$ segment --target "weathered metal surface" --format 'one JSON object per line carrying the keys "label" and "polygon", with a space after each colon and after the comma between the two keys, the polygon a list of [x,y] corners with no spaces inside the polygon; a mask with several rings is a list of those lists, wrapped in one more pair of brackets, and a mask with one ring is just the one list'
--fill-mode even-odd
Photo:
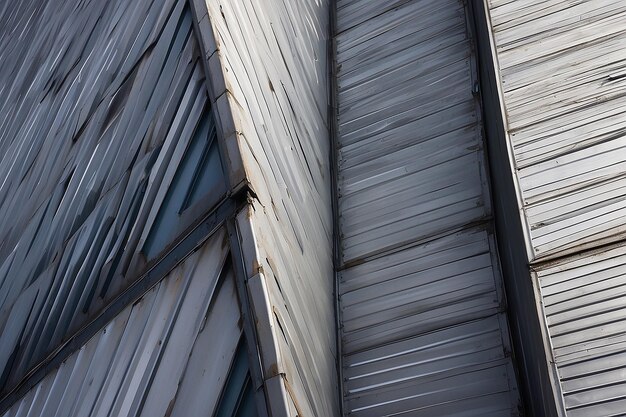
{"label": "weathered metal surface", "polygon": [[219,400],[241,336],[240,316],[233,276],[226,261],[228,250],[224,244],[225,234],[223,230],[215,235],[201,248],[188,258],[139,300],[125,309],[57,369],[53,370],[5,413],[4,417],[31,416],[59,417],[82,416],[116,416],[129,415],[144,416],[167,415],[173,416],[212,415]]}
{"label": "weathered metal surface", "polygon": [[558,413],[562,415],[613,415],[624,410],[623,365],[620,361],[621,338],[626,328],[620,302],[622,276],[626,270],[621,249],[626,229],[626,184],[624,180],[625,154],[624,79],[623,47],[626,37],[622,23],[626,14],[626,5],[621,1],[572,2],[566,1],[540,2],[536,1],[516,2],[485,0],[484,12],[493,48],[493,62],[504,122],[502,128],[509,151],[508,164],[516,182],[518,208],[525,226],[526,242],[531,268],[536,271],[528,277],[537,288],[539,297],[537,309],[541,319],[547,353],[545,361],[550,364],[552,385]]}
{"label": "weathered metal surface", "polygon": [[337,2],[336,46],[339,162],[338,177],[342,269],[340,273],[344,415],[365,416],[409,415],[424,416],[474,415],[489,416],[518,415],[520,406],[510,349],[501,276],[491,226],[490,197],[483,150],[480,106],[475,96],[477,79],[471,39],[466,26],[466,11],[462,1],[442,0],[371,2],[343,0]]}
{"label": "weathered metal surface", "polygon": [[224,134],[227,148],[238,152],[248,182],[254,192],[251,203],[237,218],[237,229],[243,250],[248,292],[257,330],[269,409],[272,416],[337,416],[338,398],[336,363],[336,339],[333,290],[331,187],[329,161],[330,150],[327,101],[328,90],[327,57],[329,1],[307,0],[295,2],[258,0],[232,1],[207,0],[205,4],[214,38],[206,40],[206,52],[211,68],[220,68],[222,76],[211,79],[220,114],[224,116]]}
{"label": "weathered metal surface", "polygon": [[571,417],[616,415],[622,413],[626,406],[626,326],[626,246],[622,243],[618,246],[590,252],[537,268],[535,273],[541,289],[543,305],[555,362],[560,380],[567,415]]}
{"label": "weathered metal surface", "polygon": [[626,83],[623,49],[626,39],[623,23],[626,13],[626,4],[619,0],[601,0],[590,2],[553,1],[548,4],[542,1],[516,2],[489,0],[489,11],[497,53],[507,124],[508,139],[514,155],[514,168],[518,179],[533,258],[537,259],[559,256],[623,239],[626,233],[626,179],[623,174],[626,167],[626,127],[624,90]]}
{"label": "weathered metal surface", "polygon": [[214,140],[215,130],[207,100],[198,48],[186,2],[165,0],[156,2],[94,1],[79,5],[72,1],[23,1],[0,7],[0,60],[4,63],[0,72],[0,237],[0,331],[3,353],[0,359],[2,393],[19,383],[23,376],[99,313],[170,248],[180,235],[220,200],[226,189]]}

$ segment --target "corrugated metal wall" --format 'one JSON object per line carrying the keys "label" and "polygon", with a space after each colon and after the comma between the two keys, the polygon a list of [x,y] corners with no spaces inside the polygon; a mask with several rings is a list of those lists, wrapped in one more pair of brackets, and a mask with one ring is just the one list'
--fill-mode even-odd
{"label": "corrugated metal wall", "polygon": [[336,332],[333,289],[332,212],[328,115],[328,77],[327,58],[329,1],[306,0],[295,2],[272,0],[223,1],[219,0],[198,0],[196,8],[208,10],[208,20],[198,13],[200,26],[209,25],[214,35],[206,52],[211,68],[220,68],[224,78],[212,80],[218,107],[226,114],[224,134],[227,148],[236,150],[233,155],[241,160],[245,178],[254,192],[250,205],[237,218],[237,230],[244,255],[245,274],[259,340],[262,366],[271,414],[275,416],[337,416],[339,406],[336,365]]}
{"label": "corrugated metal wall", "polygon": [[212,416],[215,411],[242,333],[236,290],[232,273],[226,260],[228,251],[224,244],[226,233],[221,230],[140,299],[123,310],[100,330],[97,334],[34,387],[5,413],[3,417],[140,416]]}
{"label": "corrugated metal wall", "polygon": [[626,396],[623,378],[626,367],[623,361],[623,339],[626,332],[625,310],[620,296],[626,276],[623,254],[623,242],[626,229],[626,185],[624,171],[626,166],[624,100],[626,65],[622,59],[626,37],[623,22],[626,17],[626,4],[618,0],[583,2],[559,1],[531,1],[517,2],[489,0],[485,2],[494,48],[495,64],[503,108],[505,137],[510,150],[510,167],[517,185],[519,206],[525,228],[533,282],[538,289],[538,310],[546,333],[549,361],[554,362],[554,394],[561,413],[573,416],[605,416],[623,413]]}
{"label": "corrugated metal wall", "polygon": [[476,72],[463,2],[455,0],[398,0],[385,2],[343,0],[337,1],[336,38],[339,222],[341,241],[341,263],[340,280],[344,415],[381,416],[405,414],[419,416],[500,416],[519,415],[519,400],[511,356],[501,276],[493,237],[488,179],[484,157]]}

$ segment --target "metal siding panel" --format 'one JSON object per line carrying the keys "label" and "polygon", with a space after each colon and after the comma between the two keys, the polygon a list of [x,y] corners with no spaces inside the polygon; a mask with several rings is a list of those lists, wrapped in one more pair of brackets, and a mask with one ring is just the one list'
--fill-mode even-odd
{"label": "metal siding panel", "polygon": [[[209,111],[204,113],[206,98],[203,73],[196,57],[197,41],[193,33],[191,15],[184,1],[162,0],[155,2],[89,1],[79,7],[72,1],[52,0],[44,2],[26,0],[0,10],[0,59],[4,64],[0,73],[0,179],[0,323],[0,336],[4,342],[0,354],[2,395],[17,385],[28,372],[90,321],[147,270],[147,260],[142,252],[143,243],[152,228],[168,231],[149,252],[149,259],[157,258],[226,193],[219,159],[213,158],[203,172],[196,171],[200,192],[192,190],[190,203],[201,194],[214,193],[210,198],[199,198],[204,206],[178,210],[164,225],[154,220],[167,193],[174,194],[169,186],[201,117],[212,117]],[[187,194],[189,184],[182,184],[182,195]]]}
{"label": "metal siding panel", "polygon": [[623,173],[626,166],[624,133],[626,126],[622,115],[625,109],[624,90],[625,83],[622,53],[626,39],[622,23],[626,13],[626,7],[620,0],[601,0],[590,2],[555,1],[546,6],[543,2],[513,2],[503,5],[490,0],[490,12],[500,71],[508,124],[509,139],[513,149],[527,225],[530,231],[531,247],[537,260],[570,254],[620,240],[626,235],[626,228],[623,219],[626,214],[626,190]]}
{"label": "metal siding panel", "polygon": [[[252,191],[251,205],[239,214],[237,223],[246,269],[251,304],[254,310],[269,407],[273,415],[287,415],[295,408],[300,415],[324,417],[337,415],[339,399],[336,365],[336,322],[334,314],[332,240],[333,225],[331,192],[329,123],[328,116],[328,69],[327,65],[329,1],[306,0],[297,2],[274,0],[249,0],[240,2],[205,0],[217,48],[209,58],[210,68],[220,68],[224,79],[214,79],[219,114],[227,115],[224,135],[227,146],[236,146]],[[272,379],[282,372],[280,380]]]}
{"label": "metal siding panel", "polygon": [[[340,223],[344,264],[392,247],[437,234],[489,216],[489,207],[484,203],[485,181],[483,175],[479,117],[472,91],[471,67],[469,63],[470,47],[465,28],[465,12],[460,2],[408,2],[385,13],[379,4],[361,4],[361,16],[370,15],[369,21],[347,30],[340,24],[344,6],[339,6],[337,31],[339,170],[338,175]],[[412,26],[417,19],[424,19],[428,14],[427,25]]]}
{"label": "metal siding panel", "polygon": [[394,1],[385,3],[344,0],[338,2],[336,28],[339,221],[342,257],[339,274],[343,375],[344,413],[353,416],[411,415],[422,416],[518,415],[519,400],[516,379],[510,354],[508,324],[503,311],[504,301],[502,283],[493,236],[488,230],[491,212],[481,133],[481,113],[473,91],[476,79],[471,42],[466,29],[466,10],[459,0]]}
{"label": "metal siding panel", "polygon": [[624,133],[624,76],[623,49],[626,38],[622,23],[626,14],[626,6],[620,0],[600,0],[592,2],[508,2],[488,0],[488,16],[496,49],[496,69],[499,73],[507,139],[512,150],[511,169],[517,179],[521,196],[519,206],[529,234],[527,245],[531,255],[532,277],[540,288],[542,318],[547,329],[546,342],[550,349],[557,375],[553,384],[557,401],[568,416],[597,415],[613,415],[624,411],[623,369],[626,364],[623,352],[626,348],[623,306],[624,300],[623,274],[626,269],[623,242],[626,231],[626,189],[623,172],[626,165]]}
{"label": "metal siding panel", "polygon": [[623,383],[626,371],[626,313],[623,294],[626,289],[626,246],[622,245],[598,250],[537,267],[536,275],[541,288],[545,317],[568,416],[589,415],[610,415],[621,408],[626,400],[626,391]]}
{"label": "metal siding panel", "polygon": [[[220,231],[139,300],[125,309],[59,367],[51,372],[5,413],[5,417],[28,410],[28,416],[64,416],[164,415],[169,411],[205,410],[208,416],[212,413],[229,370],[229,365],[241,336],[239,324],[240,316],[232,273],[222,271],[227,254],[224,244],[224,232]],[[221,283],[215,288],[221,276]]]}

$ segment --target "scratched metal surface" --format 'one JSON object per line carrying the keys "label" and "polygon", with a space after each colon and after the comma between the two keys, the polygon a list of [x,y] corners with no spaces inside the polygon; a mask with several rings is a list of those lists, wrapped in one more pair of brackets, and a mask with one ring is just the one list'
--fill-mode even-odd
{"label": "scratched metal surface", "polygon": [[567,415],[571,417],[616,415],[622,413],[626,406],[626,335],[624,323],[626,319],[626,246],[621,243],[616,246],[579,255],[538,268],[536,273],[541,289],[544,310],[557,370],[560,380]]}
{"label": "scratched metal surface", "polygon": [[184,1],[25,1],[0,5],[0,201],[0,383],[4,393],[19,382],[26,373],[94,317],[146,269],[146,263],[158,258],[165,248],[226,191],[215,147],[208,146],[215,135],[211,115],[206,106],[206,96],[189,9]]}
{"label": "scratched metal surface", "polygon": [[518,416],[519,398],[510,350],[501,275],[493,235],[488,184],[481,132],[481,112],[473,90],[476,80],[474,56],[466,27],[466,12],[461,0],[397,0],[385,2],[338,0],[336,38],[338,121],[338,185],[342,259],[340,280],[344,413],[351,416],[386,416],[395,415],[434,416]]}
{"label": "scratched metal surface", "polygon": [[[43,379],[5,413],[3,417],[16,417],[127,416],[163,416],[213,415],[241,336],[240,315],[234,281],[226,260],[228,251],[224,244],[225,232],[221,230],[140,299],[120,312],[83,346]],[[202,395],[198,395],[198,388],[202,386]]]}
{"label": "scratched metal surface", "polygon": [[621,0],[573,1],[513,1],[489,0],[489,10],[497,52],[510,144],[513,150],[523,206],[533,254],[536,259],[559,256],[623,239],[626,232],[626,140],[626,95],[626,64],[622,58],[626,37],[623,22],[626,17],[626,4]]}
{"label": "scratched metal surface", "polygon": [[333,290],[332,212],[328,115],[328,79],[327,56],[329,1],[305,0],[296,2],[273,0],[252,0],[240,1],[206,0],[206,5],[216,48],[207,52],[211,68],[222,68],[223,80],[213,80],[218,104],[231,112],[224,131],[227,147],[237,147],[248,180],[255,193],[250,206],[240,213],[237,222],[246,268],[247,284],[258,334],[269,408],[275,415],[337,416],[339,401],[336,366],[336,332]]}

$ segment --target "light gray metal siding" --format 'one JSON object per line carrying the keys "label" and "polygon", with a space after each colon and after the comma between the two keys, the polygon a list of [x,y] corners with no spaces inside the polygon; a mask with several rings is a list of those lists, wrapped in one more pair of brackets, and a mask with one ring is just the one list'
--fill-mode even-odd
{"label": "light gray metal siding", "polygon": [[57,369],[53,370],[5,413],[4,417],[139,416],[210,416],[214,412],[241,336],[240,315],[234,279],[226,262],[228,250],[224,246],[225,233],[222,229],[133,305],[127,307],[75,353],[69,356]]}
{"label": "light gray metal siding", "polygon": [[619,0],[600,0],[589,2],[551,1],[512,1],[489,0],[490,14],[496,47],[509,135],[532,252],[534,258],[555,257],[623,239],[626,232],[626,180],[624,173],[626,166],[626,119],[623,115],[625,110],[626,67],[623,60],[623,50],[626,39],[623,22],[626,17],[626,4]]}
{"label": "light gray metal siding", "polygon": [[510,153],[510,166],[517,184],[519,209],[526,228],[526,242],[532,270],[531,278],[539,291],[538,311],[543,323],[549,362],[554,362],[553,382],[554,394],[563,414],[570,416],[603,416],[620,414],[624,411],[623,360],[623,335],[626,331],[621,296],[623,276],[626,272],[623,257],[623,243],[626,230],[626,159],[624,90],[626,82],[623,52],[626,37],[623,22],[626,17],[626,5],[620,0],[604,0],[589,2],[554,1],[550,2],[531,1],[519,2],[487,0],[487,16],[495,49],[495,63],[503,109],[505,134]]}
{"label": "light gray metal siding", "polygon": [[227,146],[241,161],[245,179],[254,192],[247,207],[237,217],[237,231],[244,254],[245,274],[259,340],[269,410],[273,416],[335,416],[339,414],[336,363],[336,332],[333,289],[332,212],[328,107],[328,74],[327,61],[329,2],[316,0],[289,1],[275,0],[198,0],[198,10],[204,4],[214,37],[213,48],[206,51],[211,67],[221,69],[222,79],[212,78],[218,108],[228,110],[224,133]]}
{"label": "light gray metal siding", "polygon": [[619,246],[590,252],[537,268],[536,273],[541,289],[543,305],[555,361],[568,417],[588,416],[603,416],[621,414],[626,408],[626,293],[626,247],[622,242]]}
{"label": "light gray metal siding", "polygon": [[481,112],[475,95],[476,71],[463,2],[454,0],[400,0],[385,2],[343,0],[337,1],[336,28],[339,220],[341,244],[340,294],[344,408],[345,415],[368,416],[412,415],[419,416],[518,416],[520,405],[511,355],[501,276],[491,226],[491,208],[481,132]]}

